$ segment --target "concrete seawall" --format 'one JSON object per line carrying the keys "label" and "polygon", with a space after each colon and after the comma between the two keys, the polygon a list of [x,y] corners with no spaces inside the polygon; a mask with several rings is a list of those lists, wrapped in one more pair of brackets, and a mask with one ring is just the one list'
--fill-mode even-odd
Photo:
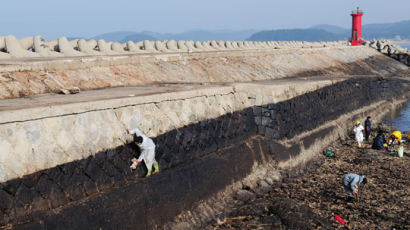
{"label": "concrete seawall", "polygon": [[[185,226],[190,228],[207,222],[223,209],[223,202],[218,199],[219,207],[212,194],[232,194],[246,187],[257,189],[262,179],[270,178],[269,183],[279,179],[281,170],[301,167],[331,141],[344,135],[352,120],[370,114],[381,115],[385,109],[395,105],[387,101],[394,98],[399,102],[408,96],[408,81],[397,79],[382,79],[365,77],[355,79],[277,80],[272,82],[235,84],[218,87],[207,86],[177,93],[169,93],[110,101],[117,106],[112,108],[109,101],[98,101],[94,104],[72,103],[69,108],[60,109],[56,106],[49,110],[31,110],[32,118],[11,116],[2,120],[1,131],[2,149],[8,146],[6,158],[1,158],[2,176],[0,209],[3,214],[1,225],[47,228],[58,228],[62,226],[79,229],[88,228],[151,228],[171,222],[178,214],[206,205],[187,214],[185,218],[167,226]],[[141,168],[135,174],[129,171],[129,160],[137,151],[125,135],[125,127],[139,127],[157,142],[157,155],[162,172],[145,181],[138,178],[146,172]],[[58,112],[53,116],[50,111]]]}
{"label": "concrete seawall", "polygon": [[375,74],[380,75],[391,75],[409,68],[369,47],[341,47],[339,48],[316,48],[294,49],[223,51],[215,51],[192,53],[181,53],[117,55],[90,57],[77,57],[46,59],[0,61],[0,99],[30,96],[38,94],[59,92],[63,89],[69,89],[75,87],[85,90],[113,87],[143,85],[161,83],[190,83],[259,81],[298,76],[305,77],[324,75],[342,76]]}
{"label": "concrete seawall", "polygon": [[126,128],[140,128],[142,132],[151,137],[156,137],[164,133],[204,120],[213,119],[254,106],[273,103],[288,99],[317,89],[341,80],[318,79],[309,81],[304,80],[282,81],[276,81],[272,83],[238,83],[221,86],[204,86],[182,87],[180,92],[164,92],[160,94],[146,95],[138,95],[142,90],[138,88],[129,90],[138,96],[130,97],[123,93],[123,88],[116,89],[119,99],[89,101],[83,102],[75,95],[71,96],[74,101],[60,105],[48,105],[48,99],[55,100],[55,98],[40,97],[37,105],[31,100],[24,99],[8,101],[9,105],[4,111],[0,112],[1,134],[1,146],[5,153],[0,160],[0,182],[2,182],[62,164],[85,158],[101,151],[118,147],[131,141],[125,132]]}
{"label": "concrete seawall", "polygon": [[[308,162],[330,143],[345,136],[353,121],[371,114],[376,120],[389,110],[409,99],[409,79],[394,76],[401,73],[408,73],[408,67],[368,47],[343,47],[288,49],[266,49],[220,50],[193,52],[138,53],[80,57],[10,59],[0,60],[0,105],[0,229],[151,229],[156,228],[197,229],[228,209],[234,197],[265,192],[285,175],[302,173]],[[140,154],[125,129],[137,127],[157,144],[156,155],[162,172],[147,179],[142,178],[146,171],[144,166],[131,173],[129,167],[131,158]],[[52,94],[74,87],[80,88],[82,93],[71,95]]]}

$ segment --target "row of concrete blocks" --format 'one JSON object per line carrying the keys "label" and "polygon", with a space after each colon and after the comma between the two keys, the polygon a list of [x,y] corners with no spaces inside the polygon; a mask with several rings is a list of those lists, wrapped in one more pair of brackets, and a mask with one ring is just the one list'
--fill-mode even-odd
{"label": "row of concrete blocks", "polygon": [[405,48],[403,48],[395,44],[390,40],[374,40],[372,41],[367,41],[363,44],[365,45],[373,48],[385,54],[393,54],[408,53],[409,51]]}
{"label": "row of concrete blocks", "polygon": [[21,58],[44,57],[84,56],[121,54],[132,53],[144,53],[191,52],[212,51],[235,50],[270,49],[305,48],[338,47],[348,46],[348,43],[343,41],[327,42],[299,42],[295,41],[283,42],[270,41],[266,42],[244,41],[208,41],[204,42],[164,40],[166,41],[148,41],[148,40],[136,42],[129,41],[125,43],[90,40],[76,39],[69,41],[64,36],[54,41],[46,41],[40,36],[28,37],[18,40],[14,36],[10,35],[5,37],[0,37],[0,59]]}
{"label": "row of concrete blocks", "polygon": [[384,54],[395,59],[404,64],[408,66],[410,66],[410,51],[395,44],[392,41],[388,40],[372,40],[374,41],[369,41],[364,43],[364,45],[368,46],[375,49]]}

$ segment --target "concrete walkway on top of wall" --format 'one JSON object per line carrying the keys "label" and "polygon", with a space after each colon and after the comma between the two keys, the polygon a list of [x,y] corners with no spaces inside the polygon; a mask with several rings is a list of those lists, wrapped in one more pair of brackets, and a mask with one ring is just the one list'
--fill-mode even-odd
{"label": "concrete walkway on top of wall", "polygon": [[[263,89],[267,85],[271,91],[277,89],[280,94],[287,93],[282,90],[291,87],[302,87],[307,89],[314,86],[313,90],[349,78],[345,76],[316,76],[318,77],[302,78],[281,79],[246,83],[234,83],[196,84],[192,83],[182,84],[158,84],[146,86],[120,87],[86,91],[76,94],[69,95],[47,94],[21,98],[0,100],[0,124],[29,121],[45,118],[69,115],[101,110],[112,109],[141,104],[156,103],[171,100],[186,99],[195,97],[233,93],[237,90],[242,91],[246,89],[251,90],[257,88]],[[305,93],[311,90],[301,90]]]}

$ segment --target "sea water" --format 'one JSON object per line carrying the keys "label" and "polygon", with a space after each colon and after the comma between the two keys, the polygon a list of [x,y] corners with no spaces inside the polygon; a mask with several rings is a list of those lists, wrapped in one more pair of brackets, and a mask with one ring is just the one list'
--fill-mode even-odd
{"label": "sea water", "polygon": [[399,46],[403,48],[407,48],[407,50],[410,50],[410,44],[399,44]]}
{"label": "sea water", "polygon": [[410,132],[410,101],[407,101],[404,105],[403,107],[396,111],[393,111],[387,115],[384,121],[390,126],[394,128],[403,132]]}

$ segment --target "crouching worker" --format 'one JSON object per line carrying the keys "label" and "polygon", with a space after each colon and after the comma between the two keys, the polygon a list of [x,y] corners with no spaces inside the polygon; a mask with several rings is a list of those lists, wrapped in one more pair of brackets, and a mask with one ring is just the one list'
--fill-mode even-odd
{"label": "crouching worker", "polygon": [[342,183],[347,194],[349,201],[355,200],[358,201],[358,189],[360,184],[363,183],[363,185],[367,183],[367,179],[364,175],[362,176],[355,174],[348,174],[344,175]]}
{"label": "crouching worker", "polygon": [[154,171],[153,173],[155,174],[159,172],[159,167],[158,163],[155,159],[155,144],[152,139],[144,135],[139,129],[135,128],[135,129],[130,130],[126,129],[128,133],[134,135],[134,141],[136,145],[140,147],[141,153],[138,159],[134,158],[131,161],[133,162],[131,166],[129,167],[134,171],[141,162],[143,159],[148,170],[146,177],[149,177],[152,173],[152,166],[154,166]]}
{"label": "crouching worker", "polygon": [[401,142],[402,137],[402,133],[399,131],[394,131],[390,136],[388,140],[388,145],[392,145],[397,144],[400,142]]}
{"label": "crouching worker", "polygon": [[386,140],[384,138],[382,133],[380,132],[378,132],[376,137],[373,140],[372,149],[380,150],[385,151],[387,150],[386,145],[387,147],[386,143]]}

